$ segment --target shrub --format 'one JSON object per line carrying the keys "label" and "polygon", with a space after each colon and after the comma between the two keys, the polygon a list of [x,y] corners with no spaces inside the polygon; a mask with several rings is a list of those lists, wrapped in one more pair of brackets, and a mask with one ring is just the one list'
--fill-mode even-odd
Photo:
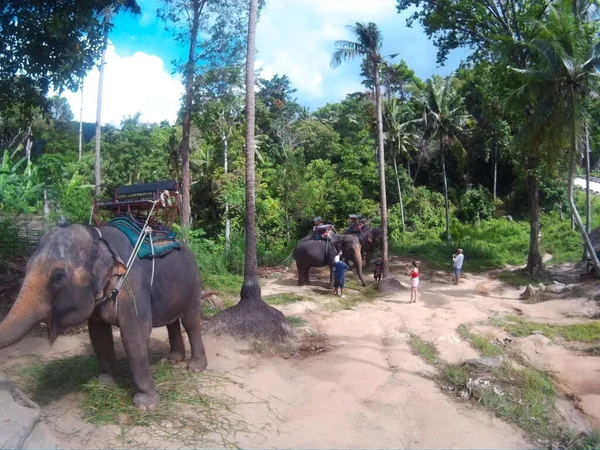
{"label": "shrub", "polygon": [[457,211],[457,218],[462,221],[471,222],[492,219],[494,211],[494,206],[492,198],[489,192],[483,188],[479,187],[468,191],[461,197],[459,207]]}

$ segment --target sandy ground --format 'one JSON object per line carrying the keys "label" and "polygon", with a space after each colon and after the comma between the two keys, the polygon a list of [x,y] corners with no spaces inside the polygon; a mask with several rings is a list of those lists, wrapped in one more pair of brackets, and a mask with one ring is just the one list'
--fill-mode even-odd
{"label": "sandy ground", "polygon": [[[227,376],[237,382],[226,390],[239,401],[235,412],[250,430],[230,437],[229,441],[246,448],[529,448],[533,446],[516,426],[508,424],[479,408],[446,395],[431,378],[435,371],[411,352],[407,343],[411,332],[436,343],[442,358],[450,362],[459,362],[478,355],[455,331],[460,324],[484,321],[495,314],[518,313],[532,320],[573,323],[600,312],[596,302],[581,297],[527,304],[517,298],[521,291],[502,284],[488,275],[465,275],[462,285],[454,286],[447,274],[422,271],[419,300],[416,304],[408,304],[409,290],[387,298],[360,304],[350,311],[332,307],[338,299],[329,294],[315,272],[312,286],[297,287],[294,272],[286,273],[281,279],[269,279],[263,288],[263,295],[284,292],[296,292],[312,300],[281,306],[283,313],[304,318],[316,336],[326,338],[328,350],[302,357],[283,358],[240,352],[239,345],[225,338],[205,337],[210,370]],[[541,336],[531,336],[518,341],[519,349],[535,364],[556,372],[566,399],[561,403],[574,426],[584,429],[600,428],[600,357],[587,356],[551,342]],[[44,408],[45,421],[58,446],[73,448],[97,448],[115,442],[121,431],[118,426],[96,427],[82,421],[78,410],[68,398]],[[28,360],[27,355],[53,358],[90,352],[88,336],[84,334],[60,337],[53,347],[42,337],[28,337],[16,346],[0,351],[0,371]],[[168,342],[166,328],[153,331],[152,346],[166,350]],[[135,445],[180,447],[176,444],[149,439],[136,441]],[[495,329],[483,327],[478,331],[493,334]]]}

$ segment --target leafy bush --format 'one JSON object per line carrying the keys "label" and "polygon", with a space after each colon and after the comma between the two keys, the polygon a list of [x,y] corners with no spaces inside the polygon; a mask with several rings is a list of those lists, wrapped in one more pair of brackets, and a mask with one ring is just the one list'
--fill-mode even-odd
{"label": "leafy bush", "polygon": [[0,167],[0,209],[7,212],[26,213],[33,213],[40,210],[43,196],[44,184],[39,182],[39,178],[37,174],[37,167],[32,164],[27,165],[26,157],[24,157],[17,161],[13,160],[15,154],[11,155],[7,150],[4,153]]}
{"label": "leafy bush", "polygon": [[494,209],[493,199],[488,191],[483,188],[479,187],[468,191],[461,197],[459,207],[457,211],[457,218],[462,221],[471,222],[491,219],[493,217]]}

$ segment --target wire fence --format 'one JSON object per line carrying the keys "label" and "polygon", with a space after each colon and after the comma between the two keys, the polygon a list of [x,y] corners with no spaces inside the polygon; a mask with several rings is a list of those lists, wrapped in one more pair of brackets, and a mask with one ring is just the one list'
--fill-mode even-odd
{"label": "wire fence", "polygon": [[0,265],[6,270],[10,270],[11,263],[26,258],[31,255],[37,246],[41,238],[47,229],[46,221],[42,215],[20,215],[0,214]]}

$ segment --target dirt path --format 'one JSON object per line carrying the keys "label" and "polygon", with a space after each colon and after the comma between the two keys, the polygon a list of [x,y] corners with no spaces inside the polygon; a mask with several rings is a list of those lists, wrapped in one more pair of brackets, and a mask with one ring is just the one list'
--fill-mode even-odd
{"label": "dirt path", "polygon": [[[408,292],[356,306],[351,310],[336,310],[337,299],[327,293],[323,283],[314,276],[314,286],[295,287],[295,274],[290,273],[278,280],[269,280],[263,288],[263,295],[284,292],[294,292],[312,300],[281,306],[285,314],[299,316],[306,320],[316,336],[326,336],[329,350],[303,358],[286,359],[238,352],[234,342],[207,336],[206,341],[210,370],[227,375],[238,382],[227,391],[239,401],[236,411],[253,431],[239,434],[233,440],[242,448],[374,448],[522,448],[531,446],[520,429],[466,403],[445,395],[431,378],[435,371],[411,352],[408,345],[410,333],[435,342],[443,359],[455,363],[478,355],[455,331],[460,324],[485,320],[495,313],[514,313],[517,307],[525,317],[539,320],[568,321],[581,314],[598,312],[595,302],[580,299],[560,300],[528,305],[518,300],[519,291],[502,285],[485,274],[476,276],[466,274],[461,286],[453,286],[448,275],[425,272],[422,276],[419,302],[408,304]],[[119,427],[95,427],[80,420],[76,409],[66,410],[69,404],[66,400],[45,408],[46,421],[57,436],[59,446],[96,448],[119,434]],[[595,411],[600,409],[600,387],[597,381],[569,379],[568,367],[581,362],[573,358],[584,358],[589,377],[594,378],[600,368],[600,357],[578,356],[571,351],[568,362],[557,361],[569,350],[562,349],[553,353],[545,350],[540,356],[546,366],[559,371],[568,391],[572,385],[590,412],[588,419],[593,420]],[[61,337],[51,349],[43,338],[30,337],[10,349],[0,351],[0,368],[16,364],[28,355],[36,354],[45,358],[90,352],[87,335]],[[153,345],[166,349],[166,330],[154,330]],[[164,446],[169,444],[150,440],[147,445]],[[546,342],[544,349],[552,347]]]}

